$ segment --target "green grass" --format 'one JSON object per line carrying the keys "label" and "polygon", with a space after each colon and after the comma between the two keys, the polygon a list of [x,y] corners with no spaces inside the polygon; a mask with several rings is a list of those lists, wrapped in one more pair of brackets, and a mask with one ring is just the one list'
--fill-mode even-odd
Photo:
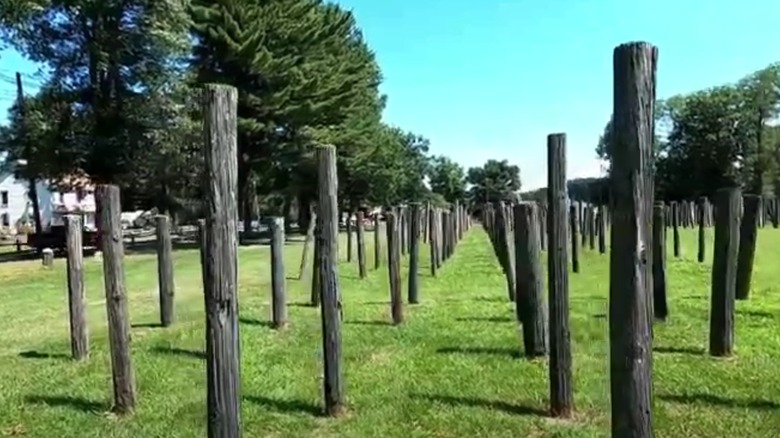
{"label": "green grass", "polygon": [[[344,314],[343,335],[346,388],[350,413],[341,419],[317,417],[321,404],[321,341],[318,309],[306,307],[309,285],[289,280],[291,328],[279,334],[256,322],[268,320],[270,276],[268,247],[240,248],[240,300],[242,365],[242,426],[246,437],[592,437],[609,435],[608,325],[607,321],[608,257],[585,249],[579,274],[570,274],[576,417],[568,422],[545,418],[548,388],[546,360],[530,361],[516,357],[521,348],[511,304],[506,301],[505,282],[484,232],[475,227],[435,279],[427,271],[427,247],[422,250],[421,305],[406,307],[406,324],[400,327],[381,324],[389,320],[387,276],[385,269],[359,281],[356,264],[340,266]],[[126,419],[110,416],[111,384],[100,261],[87,261],[88,310],[91,333],[91,358],[83,363],[70,362],[63,260],[58,259],[54,270],[46,270],[37,262],[0,264],[0,435],[35,437],[205,437],[205,375],[203,359],[196,353],[204,350],[204,317],[198,253],[191,251],[175,252],[177,323],[169,329],[142,326],[157,322],[156,261],[153,255],[128,256],[125,264],[132,324],[133,358],[139,392],[137,412]],[[656,324],[654,365],[656,437],[772,437],[780,430],[780,230],[765,229],[760,232],[751,300],[737,303],[736,356],[728,360],[706,356],[711,251],[705,264],[695,262],[695,232],[683,231],[683,257],[669,255],[670,321]],[[301,245],[289,245],[286,259],[288,276],[297,274]],[[373,266],[373,250],[368,250],[369,266]]]}

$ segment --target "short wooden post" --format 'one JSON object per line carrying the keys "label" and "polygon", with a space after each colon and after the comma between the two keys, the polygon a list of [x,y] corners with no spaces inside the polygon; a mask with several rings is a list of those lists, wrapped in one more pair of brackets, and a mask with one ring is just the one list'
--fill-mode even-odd
{"label": "short wooden post", "polygon": [[509,223],[511,219],[507,217],[507,210],[503,203],[497,203],[495,207],[496,209],[496,222],[497,232],[496,247],[499,260],[504,272],[507,286],[507,293],[510,301],[514,301],[516,286],[514,255],[511,249]]}
{"label": "short wooden post", "polygon": [[698,217],[699,221],[698,226],[698,252],[697,256],[698,262],[702,263],[705,259],[705,253],[706,249],[705,244],[705,228],[707,224],[707,198],[701,196],[698,203]]}
{"label": "short wooden post", "polygon": [[569,229],[570,233],[569,235],[571,243],[571,256],[572,270],[575,274],[579,272],[579,263],[578,240],[578,221],[577,208],[574,204],[569,207]]}
{"label": "short wooden post", "polygon": [[81,216],[65,215],[67,258],[67,275],[69,310],[69,321],[72,357],[76,360],[82,360],[89,357],[89,339],[84,292],[83,251],[82,235],[83,231]]}
{"label": "short wooden post", "polygon": [[589,224],[588,231],[588,237],[589,249],[592,251],[596,249],[595,240],[597,228],[597,224],[596,207],[592,206],[588,211],[588,220]]}
{"label": "short wooden post", "polygon": [[54,261],[54,251],[50,248],[44,248],[42,251],[42,265],[48,268],[49,268],[53,267]]}
{"label": "short wooden post", "polygon": [[338,213],[338,187],[336,149],[331,145],[317,147],[317,154],[319,181],[320,230],[317,234],[320,254],[319,261],[319,268],[322,299],[321,311],[324,360],[324,393],[326,413],[331,416],[337,416],[345,412],[345,402],[342,361],[341,314],[342,307],[338,274],[338,238],[339,234]]}
{"label": "short wooden post", "polygon": [[272,291],[271,295],[272,307],[272,328],[281,329],[287,325],[288,318],[287,309],[286,284],[284,263],[285,227],[284,217],[272,217],[270,222],[271,240],[271,269]]}
{"label": "short wooden post", "polygon": [[364,220],[365,216],[363,210],[358,210],[356,214],[356,224],[358,263],[359,271],[359,275],[361,279],[367,276],[366,256],[365,239]]}
{"label": "short wooden post", "polygon": [[566,179],[566,137],[564,133],[547,135],[548,159],[548,199],[547,226],[549,250],[548,255],[550,361],[549,366],[551,414],[556,417],[570,417],[573,410],[572,356],[571,352],[569,322],[568,250],[567,192]]}
{"label": "short wooden post", "polygon": [[651,314],[648,285],[652,278],[651,266],[646,265],[652,262],[652,229],[647,229],[652,220],[652,185],[652,155],[657,49],[650,44],[638,42],[618,46],[614,51],[613,163],[610,184],[612,223],[611,230],[609,314],[610,354],[611,422],[612,437],[649,438],[653,436],[652,419],[652,367]]}
{"label": "short wooden post", "polygon": [[403,305],[401,291],[400,257],[400,246],[398,228],[400,223],[398,209],[390,208],[386,214],[387,239],[388,253],[388,267],[390,291],[391,311],[392,318],[395,325],[403,323]]}
{"label": "short wooden post", "polygon": [[409,257],[408,297],[408,302],[412,304],[419,303],[418,277],[419,269],[419,249],[420,227],[420,205],[413,202],[410,206],[410,234]]}
{"label": "short wooden post", "polygon": [[408,211],[406,207],[402,207],[398,208],[399,228],[401,255],[404,256],[407,254],[408,244],[408,234],[409,230],[408,215],[407,217]]}
{"label": "short wooden post", "polygon": [[544,298],[543,276],[541,265],[539,231],[539,217],[535,203],[521,202],[513,206],[514,228],[516,283],[515,297],[516,301],[516,313],[519,321],[522,325],[523,343],[526,356],[531,358],[546,355],[548,346],[547,339],[547,322]]}
{"label": "short wooden post", "polygon": [[381,242],[380,227],[381,223],[380,218],[380,213],[376,213],[374,220],[374,262],[375,270],[378,270],[381,266]]}
{"label": "short wooden post", "polygon": [[760,215],[761,199],[758,195],[746,194],[743,198],[743,213],[740,226],[740,235],[736,279],[736,299],[741,300],[745,300],[749,297],[757,239],[758,225],[758,216]]}
{"label": "short wooden post", "polygon": [[672,226],[673,232],[673,253],[676,258],[680,256],[680,238],[679,233],[680,211],[678,202],[673,201],[671,204]]}
{"label": "short wooden post", "polygon": [[353,215],[351,211],[347,212],[346,225],[347,243],[346,254],[347,262],[350,263],[353,261],[353,237],[352,222],[351,220]]}
{"label": "short wooden post", "polygon": [[207,432],[210,438],[232,438],[240,436],[240,342],[238,318],[237,268],[238,232],[237,228],[238,216],[237,111],[238,94],[236,88],[226,85],[210,84],[203,87],[202,98],[204,122],[205,202],[204,288],[206,315]]}
{"label": "short wooden post", "polygon": [[715,233],[713,245],[712,284],[709,347],[709,351],[712,356],[730,356],[733,350],[737,265],[740,241],[741,201],[741,191],[737,188],[725,188],[716,191],[715,208]]}
{"label": "short wooden post", "polygon": [[430,258],[430,268],[432,277],[436,277],[438,265],[437,264],[437,260],[438,238],[436,233],[437,223],[437,216],[435,207],[430,207],[428,214],[428,227]]}
{"label": "short wooden post", "polygon": [[101,248],[103,255],[103,269],[108,323],[108,327],[114,394],[114,411],[119,414],[126,414],[134,411],[136,400],[135,379],[132,362],[130,344],[130,326],[127,303],[127,296],[123,263],[124,253],[121,222],[121,205],[119,188],[114,185],[98,185],[96,189],[96,201],[100,206],[100,229],[102,233]]}
{"label": "short wooden post", "polygon": [[321,288],[320,263],[321,253],[320,238],[319,236],[322,231],[322,216],[320,213],[316,219],[313,247],[313,257],[314,261],[311,268],[312,270],[310,297],[310,306],[315,307],[319,307],[322,293]]}
{"label": "short wooden post", "polygon": [[654,206],[653,229],[653,238],[652,242],[653,246],[653,264],[652,268],[653,272],[653,299],[654,307],[653,309],[655,318],[662,320],[666,319],[668,315],[666,261],[666,246],[665,207],[662,201]]}
{"label": "short wooden post", "polygon": [[603,205],[599,205],[598,208],[597,218],[598,236],[598,242],[599,254],[606,254],[606,224],[605,215],[606,209]]}
{"label": "short wooden post", "polygon": [[174,300],[175,292],[172,247],[169,218],[165,215],[158,215],[156,218],[156,227],[158,270],[159,301],[161,325],[164,327],[170,326],[174,320]]}

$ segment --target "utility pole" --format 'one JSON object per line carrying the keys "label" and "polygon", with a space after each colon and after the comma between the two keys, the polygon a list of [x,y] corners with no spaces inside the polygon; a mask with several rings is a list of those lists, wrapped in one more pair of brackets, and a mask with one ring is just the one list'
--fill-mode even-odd
{"label": "utility pole", "polygon": [[[25,104],[21,76],[20,72],[16,72],[17,98],[17,103],[22,122],[20,127],[21,131],[21,138],[24,143],[25,155],[27,162],[27,168],[30,169],[31,157],[30,145],[26,137],[25,123],[26,121]],[[42,232],[41,218],[35,177],[28,172],[29,192],[29,196],[32,203],[33,215],[35,227],[35,232],[39,237]]]}

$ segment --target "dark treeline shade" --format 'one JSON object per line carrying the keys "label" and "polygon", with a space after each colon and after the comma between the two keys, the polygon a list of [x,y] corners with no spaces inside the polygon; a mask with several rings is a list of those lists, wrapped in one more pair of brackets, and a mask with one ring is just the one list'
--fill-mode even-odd
{"label": "dark treeline shade", "polygon": [[121,219],[120,187],[113,185],[98,185],[95,192],[96,202],[99,206],[99,216],[101,235],[100,243],[103,254],[103,269],[108,325],[108,330],[114,394],[114,411],[119,414],[128,414],[134,410],[136,402],[136,386],[130,346],[130,326],[123,259],[124,253]]}
{"label": "dark treeline shade", "polygon": [[572,358],[570,341],[569,318],[568,251],[567,191],[566,182],[566,136],[562,133],[547,135],[548,159],[548,210],[547,215],[549,307],[549,332],[550,354],[549,370],[551,414],[556,417],[570,417],[574,408],[573,398]]}
{"label": "dark treeline shade", "polygon": [[237,266],[238,233],[236,220],[238,213],[237,108],[238,94],[236,88],[217,84],[204,86],[202,97],[204,121],[204,147],[205,169],[204,177],[205,197],[204,205],[205,215],[203,270],[206,319],[207,428],[208,436],[212,438],[236,438],[240,436],[240,340],[238,319]]}
{"label": "dark treeline shade", "polygon": [[330,416],[338,416],[345,412],[345,401],[342,358],[341,313],[342,306],[338,274],[339,249],[338,245],[339,231],[337,166],[336,149],[331,145],[317,146],[316,155],[318,166],[318,203],[320,211],[317,236],[319,276],[321,299],[322,342],[324,361],[324,371],[323,388],[326,413]]}
{"label": "dark treeline shade", "polygon": [[619,45],[614,51],[613,159],[610,180],[611,223],[609,309],[611,420],[612,437],[649,438],[653,436],[652,417],[652,371],[651,304],[652,266],[647,265],[652,262],[652,231],[648,226],[652,221],[652,155],[657,49],[648,43],[639,42]]}
{"label": "dark treeline shade", "polygon": [[713,245],[713,255],[709,351],[712,356],[729,356],[733,353],[737,265],[740,241],[741,191],[737,188],[724,188],[717,191],[715,198],[715,233]]}

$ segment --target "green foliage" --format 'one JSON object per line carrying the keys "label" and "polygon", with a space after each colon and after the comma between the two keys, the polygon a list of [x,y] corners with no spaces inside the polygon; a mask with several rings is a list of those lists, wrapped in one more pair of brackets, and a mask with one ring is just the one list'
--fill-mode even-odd
{"label": "green foliage", "polygon": [[498,160],[490,159],[481,167],[474,167],[469,169],[467,173],[467,181],[471,186],[469,189],[469,199],[472,205],[480,205],[486,203],[492,203],[502,201],[511,201],[515,199],[515,195],[519,191],[521,186],[520,175],[520,170],[518,166],[509,164],[507,160]]}
{"label": "green foliage", "polygon": [[430,185],[432,192],[439,194],[448,202],[453,203],[457,201],[465,202],[467,193],[465,172],[462,166],[445,156],[436,156],[431,158],[430,170],[428,176]]}

